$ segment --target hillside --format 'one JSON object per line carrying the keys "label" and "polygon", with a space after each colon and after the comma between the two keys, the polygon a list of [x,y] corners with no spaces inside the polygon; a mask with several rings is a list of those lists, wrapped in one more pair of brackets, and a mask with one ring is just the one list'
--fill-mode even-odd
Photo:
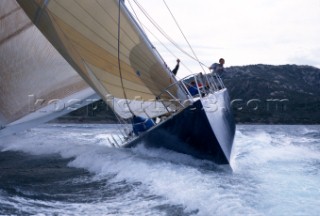
{"label": "hillside", "polygon": [[308,66],[286,65],[277,66],[267,65],[250,65],[248,66],[243,66],[226,68],[226,70],[222,77],[226,86],[228,87],[231,99],[235,117],[237,122],[244,123],[255,123],[300,124],[320,124],[320,69]]}
{"label": "hillside", "polygon": [[[226,68],[222,78],[229,91],[235,118],[237,123],[255,123],[278,124],[320,124],[320,69],[309,66],[285,65],[278,66],[266,65],[249,65],[247,66],[237,66]],[[116,119],[112,112],[101,100],[97,102],[58,119],[58,121],[68,122],[72,121],[81,122],[114,122]]]}

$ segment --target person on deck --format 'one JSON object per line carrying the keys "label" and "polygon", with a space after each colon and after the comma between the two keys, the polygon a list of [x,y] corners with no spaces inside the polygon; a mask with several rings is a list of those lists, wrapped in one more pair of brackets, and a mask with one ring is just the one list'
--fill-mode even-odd
{"label": "person on deck", "polygon": [[193,81],[190,83],[190,87],[189,85],[188,90],[191,95],[191,96],[195,96],[195,95],[199,94],[198,88],[197,87],[195,81]]}
{"label": "person on deck", "polygon": [[220,77],[223,72],[224,72],[224,68],[223,66],[225,62],[226,61],[222,58],[220,58],[219,61],[219,63],[214,63],[208,68],[211,70],[215,73],[219,75]]}
{"label": "person on deck", "polygon": [[175,67],[172,71],[173,74],[176,75],[178,71],[180,63],[180,59],[177,59],[177,63]]}
{"label": "person on deck", "polygon": [[137,136],[143,132],[147,131],[149,129],[155,125],[154,121],[152,119],[148,118],[144,118],[140,116],[136,116],[134,115],[132,119],[132,123],[133,129],[134,134]]}

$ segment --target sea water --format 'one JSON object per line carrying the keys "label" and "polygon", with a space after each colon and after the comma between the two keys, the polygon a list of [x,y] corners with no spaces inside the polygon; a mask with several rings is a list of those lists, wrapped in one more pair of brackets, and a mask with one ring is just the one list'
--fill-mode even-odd
{"label": "sea water", "polygon": [[116,127],[112,125],[74,124],[48,124],[0,140],[0,215],[145,215],[276,215],[320,215],[320,126],[247,125],[237,125],[231,163],[232,169],[227,166],[220,166],[208,161],[196,159],[190,156],[163,149],[147,149],[142,144],[132,149],[111,148],[108,141],[109,134],[117,134]]}

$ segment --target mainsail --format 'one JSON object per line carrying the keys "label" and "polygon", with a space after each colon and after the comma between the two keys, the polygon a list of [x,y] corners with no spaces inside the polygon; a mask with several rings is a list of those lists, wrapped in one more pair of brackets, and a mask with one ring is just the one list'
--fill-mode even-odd
{"label": "mainsail", "polygon": [[24,129],[43,122],[48,121],[89,103],[94,102],[89,98],[99,98],[96,94],[83,80],[47,40],[28,18],[17,2],[10,0],[1,0],[0,3],[0,76],[0,128],[1,126],[0,135],[4,135],[17,130]]}
{"label": "mainsail", "polygon": [[[174,77],[154,48],[142,32],[124,5],[123,1],[119,0],[33,0],[27,1],[23,0],[16,0],[26,12],[30,18],[41,31],[63,56],[76,70],[100,95],[115,111],[119,115],[124,118],[130,117],[134,114],[139,115],[143,114],[152,117],[162,114],[168,111],[161,103],[155,101],[158,95],[160,95],[164,89],[176,81]],[[179,98],[179,89],[175,86],[176,89],[171,89],[170,99],[173,97]],[[127,110],[127,112],[123,112],[123,105]],[[116,99],[111,101],[110,96]],[[122,105],[118,105],[120,100]]]}

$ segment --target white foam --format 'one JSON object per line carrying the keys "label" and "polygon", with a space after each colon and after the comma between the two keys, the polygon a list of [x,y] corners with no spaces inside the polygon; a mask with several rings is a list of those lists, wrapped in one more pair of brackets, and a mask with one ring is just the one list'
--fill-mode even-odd
{"label": "white foam", "polygon": [[103,178],[112,174],[116,174],[114,181],[142,182],[148,189],[153,194],[164,197],[174,204],[185,206],[187,211],[192,211],[198,209],[200,215],[235,213],[240,211],[244,213],[250,213],[255,212],[232,191],[225,191],[219,187],[225,183],[214,178],[219,178],[219,174],[209,170],[209,174],[205,174],[199,170],[199,166],[206,166],[211,163],[207,161],[196,160],[191,157],[165,150],[148,150],[140,147],[132,150],[128,149],[116,149],[96,144],[101,142],[101,128],[92,128],[88,130],[85,128],[58,128],[49,126],[42,128],[34,129],[26,133],[13,138],[7,146],[2,150],[18,150],[33,154],[47,154],[58,153],[63,157],[69,158],[73,157],[75,158],[69,165],[73,167],[85,168],[91,172],[96,173],[96,178]]}
{"label": "white foam", "polygon": [[[275,131],[271,133],[258,129],[255,131],[249,132],[248,136],[238,132],[237,133],[234,146],[235,155],[234,156],[236,161],[238,157],[247,161],[242,165],[263,164],[274,161],[300,161],[320,158],[320,152],[315,150],[312,146],[308,145],[312,140],[305,137],[297,136],[296,133],[293,134],[289,132],[279,131],[275,130]],[[246,152],[243,150],[248,150],[251,152]],[[242,157],[242,154],[245,154],[245,157]]]}
{"label": "white foam", "polygon": [[[310,160],[319,160],[320,153],[306,145],[296,144],[300,141],[295,135],[288,132],[274,130],[270,132],[261,126],[252,130],[248,127],[238,127],[234,147],[232,162],[235,167],[234,174],[207,161],[198,160],[188,156],[163,149],[147,149],[141,146],[133,149],[119,149],[107,147],[103,140],[108,136],[107,131],[113,129],[102,126],[78,126],[74,125],[70,127],[49,126],[35,129],[6,141],[1,140],[2,150],[16,150],[23,151],[33,154],[45,154],[58,153],[63,157],[75,159],[68,164],[73,167],[84,168],[95,174],[95,178],[104,180],[109,174],[115,175],[113,182],[139,182],[143,183],[139,190],[145,190],[152,194],[163,197],[169,203],[175,205],[183,205],[186,212],[199,210],[198,215],[248,215],[273,214],[277,211],[284,213],[293,213],[300,208],[290,205],[296,200],[301,201],[303,197],[310,195],[310,203],[315,204],[318,200],[314,198],[319,192],[314,190],[318,184],[318,175],[305,178],[303,166],[307,166]],[[293,197],[285,201],[285,207],[277,206],[286,195]],[[151,203],[145,202],[139,205],[147,207]],[[85,208],[96,212],[89,204]],[[301,184],[307,188],[300,188]],[[312,204],[305,204],[302,206],[309,206]],[[135,213],[134,207],[130,209]],[[103,210],[108,211],[105,207]]]}

